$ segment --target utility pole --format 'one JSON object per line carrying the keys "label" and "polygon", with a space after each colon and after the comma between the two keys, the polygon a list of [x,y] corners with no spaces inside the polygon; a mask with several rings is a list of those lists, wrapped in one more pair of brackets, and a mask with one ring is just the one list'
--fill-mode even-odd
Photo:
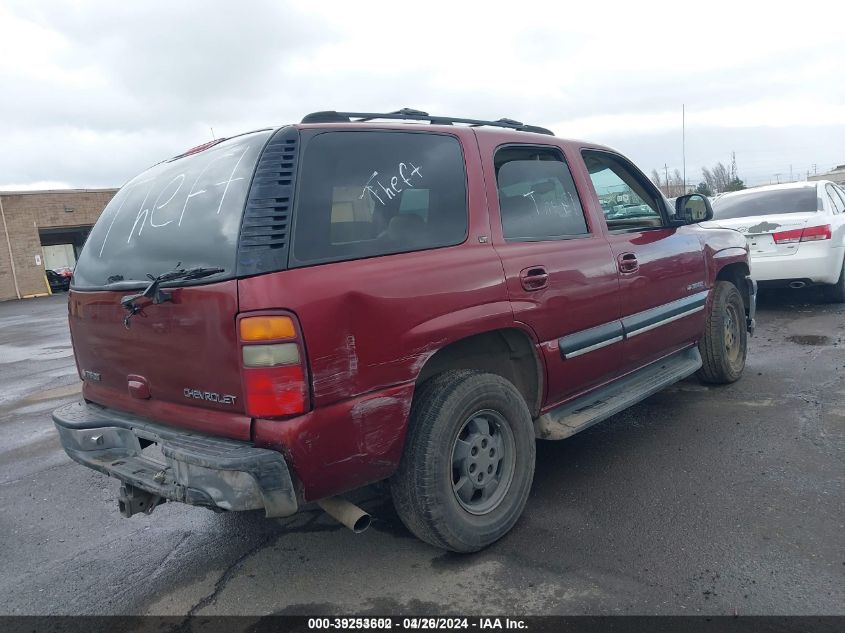
{"label": "utility pole", "polygon": [[683,169],[683,180],[684,190],[682,195],[686,195],[686,185],[685,144],[685,104],[682,104],[682,147]]}
{"label": "utility pole", "polygon": [[668,167],[666,163],[664,163],[665,177],[665,183],[664,183],[666,190],[666,196],[670,196],[669,182],[668,171]]}
{"label": "utility pole", "polygon": [[779,177],[781,174],[779,173],[774,174],[777,180],[777,184],[780,184]]}
{"label": "utility pole", "polygon": [[791,163],[790,166],[790,182],[793,182],[793,167]]}

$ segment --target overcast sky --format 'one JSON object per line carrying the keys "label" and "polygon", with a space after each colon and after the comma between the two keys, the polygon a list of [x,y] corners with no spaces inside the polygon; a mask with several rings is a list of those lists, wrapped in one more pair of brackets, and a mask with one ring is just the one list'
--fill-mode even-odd
{"label": "overcast sky", "polygon": [[559,136],[584,138],[617,147],[648,173],[654,168],[682,169],[681,108],[686,105],[686,170],[689,183],[701,181],[701,166],[729,160],[735,150],[740,177],[754,185],[805,174],[816,165],[819,173],[845,161],[845,6],[841,3],[773,4],[733,2],[604,2],[430,2],[204,2],[23,2],[0,0],[0,189],[118,186],[151,164],[217,136],[297,121],[308,112],[325,109],[383,111],[412,107],[435,113],[477,118],[508,117],[552,128]]}

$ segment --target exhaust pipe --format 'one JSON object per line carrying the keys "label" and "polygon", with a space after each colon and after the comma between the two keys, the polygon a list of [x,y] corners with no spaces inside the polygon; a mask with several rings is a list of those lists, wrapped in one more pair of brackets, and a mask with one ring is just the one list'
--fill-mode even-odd
{"label": "exhaust pipe", "polygon": [[369,514],[359,507],[346,500],[336,497],[331,497],[318,501],[316,504],[337,521],[356,533],[360,533],[366,530],[371,524],[371,518]]}
{"label": "exhaust pipe", "polygon": [[803,281],[793,281],[789,283],[789,287],[793,289],[797,289],[804,288],[807,284]]}

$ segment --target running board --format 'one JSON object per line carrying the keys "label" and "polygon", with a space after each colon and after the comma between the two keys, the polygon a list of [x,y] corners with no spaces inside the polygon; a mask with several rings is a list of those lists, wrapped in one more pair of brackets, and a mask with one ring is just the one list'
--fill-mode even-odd
{"label": "running board", "polygon": [[608,418],[670,385],[691,375],[702,366],[702,360],[697,347],[692,347],[655,362],[627,376],[547,412],[534,421],[536,438],[554,440],[564,439],[580,431]]}

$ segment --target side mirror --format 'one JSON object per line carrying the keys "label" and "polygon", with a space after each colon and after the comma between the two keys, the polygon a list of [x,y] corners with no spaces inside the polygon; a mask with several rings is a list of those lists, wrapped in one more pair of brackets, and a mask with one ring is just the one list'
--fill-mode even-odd
{"label": "side mirror", "polygon": [[677,198],[675,202],[675,213],[676,221],[681,224],[693,224],[713,219],[713,212],[711,204],[708,198],[701,194],[689,194]]}

